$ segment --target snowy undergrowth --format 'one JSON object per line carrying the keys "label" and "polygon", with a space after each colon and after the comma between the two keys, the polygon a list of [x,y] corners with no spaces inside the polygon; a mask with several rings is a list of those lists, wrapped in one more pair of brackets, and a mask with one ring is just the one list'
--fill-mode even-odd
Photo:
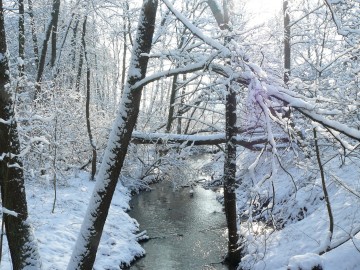
{"label": "snowy undergrowth", "polygon": [[[239,214],[243,216],[242,231],[247,241],[247,254],[240,265],[245,269],[274,269],[309,270],[313,267],[320,266],[324,269],[359,269],[360,261],[360,237],[357,233],[360,228],[360,198],[349,192],[347,188],[358,194],[360,187],[359,174],[360,176],[359,162],[354,159],[347,159],[345,166],[340,159],[334,159],[325,165],[325,176],[334,218],[334,231],[331,248],[353,235],[353,239],[329,252],[322,255],[317,255],[327,246],[329,221],[321,185],[320,175],[314,162],[301,158],[299,162],[292,162],[296,159],[291,153],[283,154],[282,165],[288,172],[287,174],[279,165],[275,174],[269,178],[271,169],[269,163],[269,157],[264,156],[255,169],[255,179],[251,179],[251,174],[248,169],[255,157],[251,154],[240,155],[239,162],[240,174],[243,184],[237,189]],[[274,186],[275,196],[271,192]],[[266,180],[261,182],[265,175]],[[288,173],[292,175],[292,179]]]}
{"label": "snowy undergrowth", "polygon": [[[69,180],[67,186],[59,186],[57,192],[57,199],[55,212],[51,214],[54,195],[54,191],[52,187],[33,183],[26,185],[30,222],[33,225],[43,263],[43,269],[60,270],[66,269],[72,250],[80,229],[95,182],[88,181],[89,177],[88,173],[81,172],[76,176]],[[138,227],[136,220],[132,219],[126,212],[129,207],[128,203],[130,199],[130,195],[129,190],[118,183],[111,205],[100,244],[94,268],[95,270],[112,269],[119,269],[120,263],[129,264],[136,256],[140,256],[144,254],[144,250],[136,240],[136,234]],[[7,244],[5,240],[3,251],[4,257],[1,265],[1,269],[12,269]]]}
{"label": "snowy undergrowth", "polygon": [[[320,266],[325,270],[352,270],[359,269],[360,261],[360,235],[355,233],[360,230],[360,170],[359,161],[356,157],[346,158],[344,165],[340,158],[335,158],[325,164],[325,176],[334,218],[334,233],[330,247],[334,247],[353,235],[353,239],[320,256],[319,252],[327,245],[329,222],[319,171],[315,160],[306,158],[300,154],[298,158],[293,152],[278,149],[281,165],[276,160],[276,172],[272,173],[271,152],[263,152],[252,172],[252,165],[258,156],[260,152],[249,152],[239,148],[237,163],[237,201],[238,213],[242,220],[241,232],[246,238],[246,256],[242,259],[241,267],[245,270],[274,270],[279,269],[300,270],[312,270],[313,267]],[[207,181],[221,180],[222,175],[223,155],[220,153],[213,156],[210,162],[202,166],[202,172],[209,176]],[[334,155],[324,154],[322,158],[324,163]],[[346,190],[351,189],[356,195]],[[275,192],[273,197],[273,187]]]}

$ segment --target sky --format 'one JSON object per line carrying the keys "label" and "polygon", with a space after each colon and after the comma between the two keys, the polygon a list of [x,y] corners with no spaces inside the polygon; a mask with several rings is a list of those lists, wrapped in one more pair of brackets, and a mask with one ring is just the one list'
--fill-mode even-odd
{"label": "sky", "polygon": [[270,18],[274,16],[277,12],[281,10],[282,6],[282,0],[249,0],[245,1],[246,5],[246,9],[247,9],[252,13],[255,15],[251,18],[253,20],[252,23],[257,24],[262,23],[266,21]]}

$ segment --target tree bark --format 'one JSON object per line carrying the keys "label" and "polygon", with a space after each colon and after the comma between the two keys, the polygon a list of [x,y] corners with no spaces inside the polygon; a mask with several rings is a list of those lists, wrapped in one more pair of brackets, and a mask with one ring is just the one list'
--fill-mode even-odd
{"label": "tree bark", "polygon": [[74,250],[68,266],[68,270],[83,269],[92,269],[95,260],[96,254],[113,195],[123,164],[134,127],[137,120],[141,98],[142,87],[131,90],[131,86],[140,80],[145,77],[148,61],[146,54],[150,52],[154,30],[155,19],[158,2],[155,0],[144,0],[139,19],[136,39],[134,43],[132,56],[129,69],[128,76],[121,103],[119,112],[115,121],[104,156],[101,166],[97,175],[97,181]]}
{"label": "tree bark", "polygon": [[19,58],[22,60],[19,64],[18,62],[19,77],[22,77],[24,74],[24,65],[23,61],[25,60],[25,36],[24,17],[24,0],[20,0],[18,1],[19,11],[19,19],[18,24],[19,34],[18,38],[19,48],[18,46]]}
{"label": "tree bark", "polygon": [[[182,115],[184,100],[184,96],[186,88],[185,83],[181,89],[182,90],[178,89],[178,91],[180,91],[179,99],[179,103],[180,103],[177,110],[177,134],[181,134],[182,132],[182,118],[181,120]],[[187,81],[186,80],[186,74],[183,74],[183,82]]]}
{"label": "tree bark", "polygon": [[[80,52],[79,63],[76,77],[75,86],[75,90],[78,92],[80,92],[80,87],[82,71],[84,59],[84,51],[85,49],[83,45],[83,42],[81,42],[82,46],[81,44]],[[83,41],[85,37],[85,28],[83,28],[81,34],[81,41]],[[85,23],[86,25],[86,18],[85,16],[83,24]]]}
{"label": "tree bark", "polygon": [[[225,131],[226,139],[223,181],[224,191],[224,202],[226,218],[228,230],[228,252],[226,260],[230,265],[236,266],[240,263],[243,251],[240,241],[240,236],[238,232],[237,223],[236,196],[236,141],[237,129],[236,125],[237,119],[237,115],[236,108],[237,110],[236,93],[231,86],[231,82],[226,87],[227,91],[225,109]],[[223,0],[223,6],[222,13],[216,0],[208,0],[209,5],[219,26],[220,29],[231,31],[229,24],[229,10],[230,0]],[[231,37],[225,37],[225,43],[229,43],[231,41]]]}
{"label": "tree bark", "polygon": [[90,179],[93,180],[95,179],[96,170],[97,154],[95,142],[92,135],[90,119],[90,106],[91,74],[90,65],[87,54],[85,38],[87,19],[87,17],[85,17],[83,24],[82,47],[83,45],[84,56],[87,68],[86,69],[86,121],[88,134],[91,147],[92,148],[91,177]]}
{"label": "tree bark", "polygon": [[[10,85],[8,61],[6,54],[7,49],[6,44],[6,38],[4,24],[4,16],[2,0],[0,0],[0,136],[1,140],[0,147],[0,175],[1,195],[3,211],[3,217],[13,266],[13,269],[23,269],[27,268],[36,269],[41,269],[41,264],[37,248],[32,232],[31,227],[27,220],[28,215],[23,173],[22,162],[18,155],[20,151],[20,146],[14,112],[14,105],[12,99],[12,94],[10,91]],[[4,211],[5,209],[10,211]]]}
{"label": "tree bark", "polygon": [[52,26],[52,31],[51,42],[52,46],[51,51],[51,55],[50,66],[53,67],[54,67],[56,59],[57,53],[57,39],[58,21],[60,9],[60,0],[54,0],[53,3],[53,7]]}
{"label": "tree bark", "polygon": [[[179,74],[175,74],[173,77],[171,90],[170,95],[170,102],[168,116],[166,127],[166,132],[169,133],[171,132],[172,123],[174,119],[174,115],[175,105],[176,95],[178,90],[178,78]],[[184,41],[184,38],[186,27],[182,32],[181,40],[178,46],[178,50],[179,48],[180,50],[183,45]],[[165,23],[165,20],[163,20],[162,23]]]}
{"label": "tree bark", "polygon": [[[71,43],[71,71],[74,72],[75,72],[76,66],[77,45],[77,36],[79,23],[80,19],[78,14],[75,14],[74,17],[74,21],[75,19],[74,25],[72,29],[73,30],[70,45]],[[72,85],[74,81],[73,78],[75,76],[71,75],[69,76],[71,86]]]}
{"label": "tree bark", "polygon": [[169,133],[170,133],[173,120],[174,116],[174,105],[176,97],[177,85],[178,74],[175,74],[173,77],[171,90],[170,99],[170,104],[169,109],[167,122],[166,127],[166,132]]}
{"label": "tree bark", "polygon": [[61,44],[58,48],[57,50],[57,54],[54,73],[53,78],[54,79],[56,79],[59,74],[60,70],[59,66],[59,62],[60,62],[63,49],[68,35],[73,21],[75,16],[75,13],[72,13],[71,17],[67,25]]}
{"label": "tree bark", "polygon": [[32,0],[28,0],[28,5],[30,20],[31,29],[33,45],[34,56],[35,60],[36,68],[38,68],[39,64],[39,54],[38,41],[36,32],[35,17],[34,19],[33,5]]}
{"label": "tree bark", "polygon": [[285,0],[283,2],[283,7],[284,27],[284,80],[285,84],[287,84],[289,80],[290,71],[291,65],[291,56],[290,35],[290,18],[288,10],[288,2],[289,1]]}
{"label": "tree bark", "polygon": [[224,202],[228,231],[228,252],[226,260],[232,265],[236,266],[241,260],[242,249],[239,245],[239,237],[237,225],[236,196],[236,185],[235,187],[236,179],[236,122],[237,118],[236,111],[236,93],[231,86],[227,86],[226,105],[226,125],[225,129],[226,137],[224,171],[223,179],[224,191]]}
{"label": "tree bark", "polygon": [[46,59],[48,44],[53,27],[55,23],[55,19],[59,17],[58,16],[59,11],[58,7],[60,7],[60,0],[53,0],[53,7],[51,15],[51,19],[46,31],[41,52],[38,69],[36,80],[36,92],[34,98],[35,100],[37,97],[39,93],[40,95],[41,89],[41,85],[43,73],[44,72]]}

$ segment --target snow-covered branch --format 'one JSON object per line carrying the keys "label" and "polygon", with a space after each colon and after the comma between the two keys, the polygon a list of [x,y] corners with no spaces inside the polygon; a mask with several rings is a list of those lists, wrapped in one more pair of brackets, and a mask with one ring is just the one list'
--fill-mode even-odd
{"label": "snow-covered branch", "polygon": [[202,61],[197,63],[188,65],[184,67],[172,69],[156,73],[152,75],[146,77],[135,84],[131,87],[131,90],[139,88],[144,86],[161,78],[173,76],[176,74],[184,74],[193,72],[201,70],[206,66],[207,61]]}
{"label": "snow-covered branch", "polygon": [[223,56],[229,56],[230,52],[228,48],[227,48],[217,41],[204,35],[202,31],[194,25],[184,16],[178,11],[174,8],[174,6],[167,0],[162,0],[169,9],[184,25],[186,27],[196,36],[210,46],[216,49],[220,52],[221,52]]}
{"label": "snow-covered branch", "polygon": [[[208,68],[209,70],[226,77],[228,77],[232,70],[227,67],[217,64],[212,64],[211,61],[214,60],[218,53],[214,53],[204,60],[197,63],[187,65],[183,67],[177,68],[172,69],[156,73],[146,77],[135,84],[131,87],[131,90],[137,89],[143,87],[148,84],[155,81],[165,77],[170,77],[176,74],[185,74],[194,72]],[[245,81],[242,81],[241,78],[237,78],[239,83],[245,83]]]}
{"label": "snow-covered branch", "polygon": [[2,213],[5,214],[10,215],[14,217],[18,217],[19,215],[17,212],[10,210],[4,207],[2,207]]}

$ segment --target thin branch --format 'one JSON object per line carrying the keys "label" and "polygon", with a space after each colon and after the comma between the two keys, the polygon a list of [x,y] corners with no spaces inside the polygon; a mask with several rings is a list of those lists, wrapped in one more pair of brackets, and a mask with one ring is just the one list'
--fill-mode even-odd
{"label": "thin branch", "polygon": [[317,135],[316,128],[313,128],[313,132],[315,145],[316,155],[320,172],[321,177],[322,187],[326,204],[328,214],[329,218],[329,241],[327,246],[326,246],[325,250],[320,251],[320,255],[330,250],[330,246],[334,228],[334,220],[333,216],[330,202],[325,181],[325,179],[324,170],[321,162],[319,146],[318,145],[318,140]]}

